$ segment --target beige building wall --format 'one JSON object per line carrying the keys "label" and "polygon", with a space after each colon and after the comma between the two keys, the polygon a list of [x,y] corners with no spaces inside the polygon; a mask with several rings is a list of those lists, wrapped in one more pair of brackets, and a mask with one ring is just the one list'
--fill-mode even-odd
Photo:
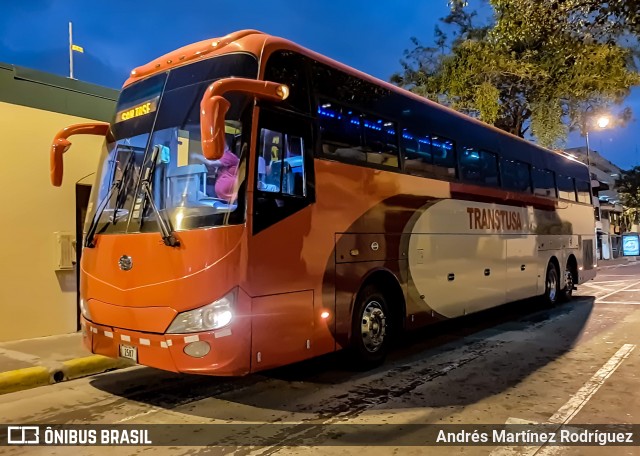
{"label": "beige building wall", "polygon": [[[70,124],[91,121],[79,117],[8,103],[0,102],[0,130],[2,134],[2,153],[0,161],[0,301],[0,341],[14,340],[76,331],[76,297],[77,287],[75,269],[57,271],[55,232],[68,232],[75,238],[75,184],[84,177],[95,172],[103,138],[92,136],[74,136],[69,139],[73,145],[64,157],[64,184],[57,189],[50,184],[49,169],[49,152],[52,139],[58,130]],[[93,182],[93,175],[88,181]]]}

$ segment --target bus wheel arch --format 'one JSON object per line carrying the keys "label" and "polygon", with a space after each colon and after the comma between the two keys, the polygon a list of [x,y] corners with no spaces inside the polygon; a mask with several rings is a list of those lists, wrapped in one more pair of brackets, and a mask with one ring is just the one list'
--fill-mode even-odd
{"label": "bus wheel arch", "polygon": [[352,314],[352,323],[350,331],[349,353],[355,366],[362,369],[366,369],[377,366],[383,362],[389,349],[390,343],[403,330],[405,309],[404,293],[395,275],[386,269],[379,269],[369,273],[363,281],[353,301]]}

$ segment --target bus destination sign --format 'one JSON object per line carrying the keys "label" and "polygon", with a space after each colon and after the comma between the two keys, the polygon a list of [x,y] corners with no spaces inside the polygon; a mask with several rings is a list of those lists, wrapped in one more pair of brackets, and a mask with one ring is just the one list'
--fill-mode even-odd
{"label": "bus destination sign", "polygon": [[137,117],[145,115],[151,113],[155,111],[157,107],[158,97],[144,102],[139,104],[117,112],[116,117],[116,122],[121,122],[133,119]]}

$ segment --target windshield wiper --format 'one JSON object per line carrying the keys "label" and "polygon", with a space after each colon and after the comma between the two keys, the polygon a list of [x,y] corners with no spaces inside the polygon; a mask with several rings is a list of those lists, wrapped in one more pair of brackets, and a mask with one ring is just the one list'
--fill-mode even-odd
{"label": "windshield wiper", "polygon": [[157,160],[161,146],[157,145],[153,147],[150,165],[146,168],[144,177],[141,182],[141,188],[144,193],[144,198],[142,202],[141,215],[141,226],[144,220],[145,204],[148,201],[156,217],[164,244],[171,247],[176,247],[180,246],[180,241],[174,236],[170,221],[165,221],[165,220],[155,204],[151,190],[151,183],[155,170]]}
{"label": "windshield wiper", "polygon": [[[112,217],[114,225],[115,223],[120,197],[123,186],[124,180],[129,172],[133,164],[133,153],[128,156],[127,162],[123,169],[120,179],[115,180],[111,186],[108,192],[99,205],[91,224],[88,228],[84,246],[91,248],[95,247],[94,239],[99,221],[113,193],[117,190],[116,197],[116,206]],[[109,222],[104,225],[107,226]]]}
{"label": "windshield wiper", "polygon": [[126,194],[122,194],[122,190],[125,185],[124,184],[125,180],[128,176],[131,169],[134,163],[134,158],[133,160],[134,153],[132,152],[129,156],[126,164],[123,170],[120,178],[117,183],[117,189],[116,198],[113,215],[112,216],[112,223],[115,224],[117,220],[117,213],[119,209],[123,206],[126,201]]}

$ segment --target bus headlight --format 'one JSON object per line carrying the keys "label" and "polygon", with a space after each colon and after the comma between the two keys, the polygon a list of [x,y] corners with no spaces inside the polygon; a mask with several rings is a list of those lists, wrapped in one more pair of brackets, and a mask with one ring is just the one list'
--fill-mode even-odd
{"label": "bus headlight", "polygon": [[87,302],[82,298],[80,300],[80,310],[83,317],[88,320],[91,320],[91,316]]}
{"label": "bus headlight", "polygon": [[221,328],[227,325],[231,322],[233,315],[233,305],[237,294],[235,289],[222,298],[202,307],[185,312],[179,313],[166,331],[168,333],[186,333],[207,331]]}

